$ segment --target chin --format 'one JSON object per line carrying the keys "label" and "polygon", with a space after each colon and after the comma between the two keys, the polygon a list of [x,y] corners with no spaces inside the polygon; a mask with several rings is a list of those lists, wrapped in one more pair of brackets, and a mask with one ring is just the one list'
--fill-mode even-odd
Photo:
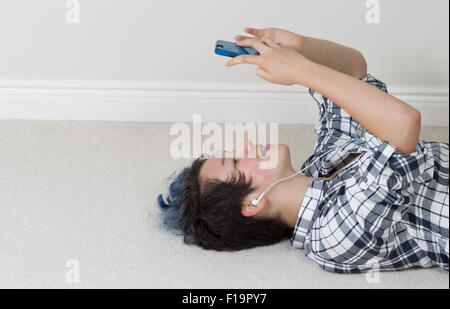
{"label": "chin", "polygon": [[271,145],[271,152],[273,151],[273,147],[276,146],[278,152],[277,165],[275,169],[277,170],[277,174],[281,176],[291,173],[293,169],[292,170],[290,151],[289,146],[285,144],[281,144],[277,145]]}

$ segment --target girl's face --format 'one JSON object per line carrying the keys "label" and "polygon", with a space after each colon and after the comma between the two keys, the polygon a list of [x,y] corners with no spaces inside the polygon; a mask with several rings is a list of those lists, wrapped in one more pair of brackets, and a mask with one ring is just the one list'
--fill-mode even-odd
{"label": "girl's face", "polygon": [[[232,175],[238,176],[238,171],[245,175],[246,180],[252,179],[252,185],[257,188],[256,193],[261,192],[277,180],[292,175],[294,171],[291,165],[291,161],[289,147],[283,144],[279,145],[266,145],[267,153],[263,157],[262,145],[255,145],[245,139],[243,147],[231,152],[224,152],[207,160],[203,165],[200,172],[200,183],[209,178],[225,181],[230,180]],[[272,168],[267,168],[268,165]]]}

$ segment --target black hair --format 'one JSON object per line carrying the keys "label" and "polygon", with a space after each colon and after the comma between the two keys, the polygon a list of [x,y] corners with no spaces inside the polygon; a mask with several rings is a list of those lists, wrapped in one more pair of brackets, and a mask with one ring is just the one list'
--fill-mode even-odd
{"label": "black hair", "polygon": [[183,169],[169,186],[169,193],[165,202],[161,194],[156,198],[163,213],[163,224],[171,230],[180,231],[184,236],[184,242],[188,244],[196,244],[205,249],[211,249],[219,251],[233,251],[247,249],[258,246],[270,245],[292,236],[293,230],[277,219],[265,219],[242,216],[241,211],[242,203],[245,197],[256,189],[252,185],[252,179],[247,179],[240,173],[227,181],[222,181],[218,179],[205,179],[201,184],[199,175],[201,168],[206,161],[202,157],[195,160],[190,167]]}

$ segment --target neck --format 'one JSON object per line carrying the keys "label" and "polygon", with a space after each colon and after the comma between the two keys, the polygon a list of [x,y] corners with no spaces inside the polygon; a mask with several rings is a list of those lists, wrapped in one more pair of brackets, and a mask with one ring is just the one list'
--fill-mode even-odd
{"label": "neck", "polygon": [[305,195],[310,182],[317,179],[313,177],[308,177],[300,174],[279,184],[277,190],[274,190],[271,200],[276,201],[276,206],[279,219],[287,226],[294,229],[297,222],[299,212]]}

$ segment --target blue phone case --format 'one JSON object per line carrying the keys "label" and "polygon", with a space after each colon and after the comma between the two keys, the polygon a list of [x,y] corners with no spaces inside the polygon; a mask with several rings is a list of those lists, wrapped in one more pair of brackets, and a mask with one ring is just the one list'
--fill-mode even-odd
{"label": "blue phone case", "polygon": [[218,40],[216,43],[215,48],[215,53],[219,55],[230,57],[234,57],[239,56],[245,54],[255,55],[257,56],[261,54],[255,49],[251,47],[246,47],[240,46],[235,43],[227,41],[222,40]]}

